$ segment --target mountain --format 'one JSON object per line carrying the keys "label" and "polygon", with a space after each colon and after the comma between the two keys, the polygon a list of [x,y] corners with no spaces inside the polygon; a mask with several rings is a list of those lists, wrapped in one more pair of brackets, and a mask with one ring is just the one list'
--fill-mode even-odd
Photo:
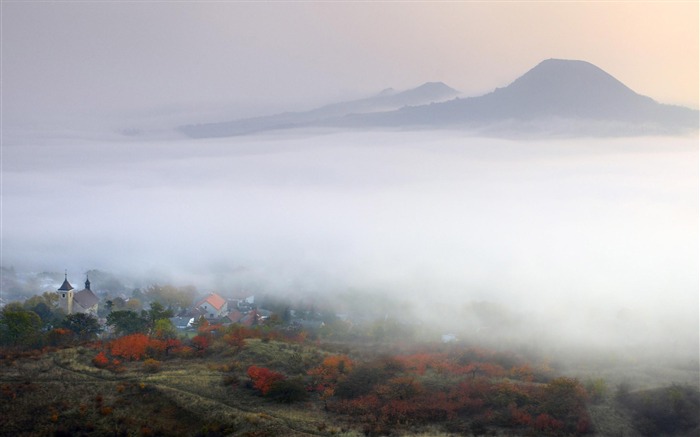
{"label": "mountain", "polygon": [[272,115],[225,122],[183,126],[178,129],[188,136],[197,138],[210,137],[222,137],[248,134],[263,131],[318,125],[352,114],[364,114],[391,111],[407,106],[417,106],[425,104],[444,101],[457,96],[460,93],[441,82],[428,82],[416,88],[401,92],[397,92],[389,88],[372,97],[352,101],[329,104],[313,110],[302,112],[290,112]]}
{"label": "mountain", "polygon": [[389,89],[371,98],[329,105],[307,112],[289,113],[229,122],[181,127],[181,131],[192,137],[210,137],[238,135],[266,130],[303,127],[385,128],[450,128],[467,129],[481,134],[510,136],[523,134],[616,136],[650,134],[677,134],[698,130],[699,112],[685,107],[661,104],[630,89],[617,79],[591,63],[577,60],[548,59],[540,63],[507,86],[478,97],[459,98],[456,91],[442,83],[427,83],[415,89],[397,93]]}
{"label": "mountain", "polygon": [[389,113],[366,116],[359,115],[337,120],[338,125],[352,126],[423,127],[463,127],[496,134],[501,129],[513,132],[527,130],[532,131],[580,134],[623,135],[649,133],[675,133],[698,129],[698,111],[682,107],[661,104],[648,97],[638,94],[601,69],[585,61],[550,59],[542,62],[504,88],[500,88],[483,96],[452,100],[447,102],[404,108]]}

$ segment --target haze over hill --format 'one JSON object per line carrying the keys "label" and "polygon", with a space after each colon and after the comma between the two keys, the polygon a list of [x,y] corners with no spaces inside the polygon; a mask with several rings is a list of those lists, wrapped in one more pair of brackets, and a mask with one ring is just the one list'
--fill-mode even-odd
{"label": "haze over hill", "polygon": [[389,95],[381,94],[372,98],[326,106],[315,110],[301,113],[290,113],[231,122],[184,126],[179,130],[192,137],[214,137],[238,135],[274,129],[322,126],[354,128],[464,128],[491,135],[519,133],[612,136],[650,134],[678,134],[698,129],[698,111],[682,107],[661,104],[648,97],[638,94],[601,69],[588,62],[575,60],[548,59],[540,63],[506,87],[478,97],[456,98],[457,92],[441,83],[426,84],[413,90]]}
{"label": "haze over hill", "polygon": [[227,122],[211,123],[183,126],[179,129],[186,135],[197,138],[234,136],[262,131],[282,129],[313,125],[327,122],[351,114],[371,113],[395,110],[408,105],[420,105],[443,101],[457,96],[459,92],[440,82],[428,82],[416,88],[396,93],[393,89],[387,89],[374,96],[362,99],[326,105],[309,111],[301,112],[289,112],[267,116],[249,118]]}

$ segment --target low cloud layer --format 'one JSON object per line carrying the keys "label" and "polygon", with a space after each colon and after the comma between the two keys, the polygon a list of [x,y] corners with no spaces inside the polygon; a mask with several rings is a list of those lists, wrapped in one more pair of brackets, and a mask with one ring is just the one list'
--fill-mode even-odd
{"label": "low cloud layer", "polygon": [[76,275],[93,268],[139,277],[145,282],[170,281],[225,291],[253,288],[282,294],[301,293],[341,294],[353,290],[390,295],[414,304],[428,300],[449,303],[454,310],[474,301],[490,301],[560,320],[575,337],[597,329],[591,321],[619,324],[631,316],[648,324],[650,334],[662,338],[669,330],[683,342],[697,337],[698,289],[698,139],[643,138],[516,141],[477,138],[454,132],[335,133],[316,132],[209,140],[36,140],[3,148],[3,265],[25,270],[67,270]]}

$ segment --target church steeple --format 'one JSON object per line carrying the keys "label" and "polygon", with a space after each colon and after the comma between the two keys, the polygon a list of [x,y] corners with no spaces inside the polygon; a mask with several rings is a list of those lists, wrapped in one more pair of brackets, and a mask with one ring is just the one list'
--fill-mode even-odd
{"label": "church steeple", "polygon": [[60,291],[68,291],[73,290],[73,289],[72,285],[68,282],[67,277],[67,270],[65,273],[63,285],[62,283],[61,287],[57,290]]}
{"label": "church steeple", "polygon": [[62,286],[58,289],[59,297],[59,307],[67,314],[72,314],[73,310],[73,300],[74,296],[73,287],[67,280],[67,270],[64,276],[64,280]]}
{"label": "church steeple", "polygon": [[87,290],[91,290],[90,287],[90,283],[89,278],[86,273],[85,289]]}

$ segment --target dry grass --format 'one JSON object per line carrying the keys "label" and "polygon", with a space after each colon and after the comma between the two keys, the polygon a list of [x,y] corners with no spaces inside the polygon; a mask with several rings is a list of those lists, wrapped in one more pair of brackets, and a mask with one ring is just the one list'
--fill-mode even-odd
{"label": "dry grass", "polygon": [[[126,362],[120,372],[96,368],[91,361],[97,351],[83,347],[62,349],[43,354],[16,355],[0,362],[0,435],[24,436],[47,435],[189,435],[292,436],[313,435],[359,437],[362,424],[327,413],[318,399],[291,405],[278,404],[266,400],[245,387],[247,368],[251,365],[264,366],[291,376],[304,375],[307,369],[319,364],[327,352],[311,346],[250,339],[242,352],[232,354],[225,350],[208,356],[188,359],[172,358],[161,362],[158,373],[145,373],[142,362]],[[670,378],[688,378],[689,369],[670,369],[662,376],[640,367],[626,366],[626,373],[623,368],[591,368],[577,375],[584,381],[589,377],[605,379],[608,389],[606,395],[589,409],[596,435],[634,436],[635,432],[631,418],[617,407],[613,398],[617,381],[635,377],[643,386]],[[447,437],[457,435],[449,432],[458,430],[442,423],[429,426],[391,431],[393,435],[424,437]],[[453,382],[427,372],[420,380],[425,385],[445,385]],[[506,430],[490,429],[492,435],[511,435]],[[224,384],[225,379],[235,383]]]}

